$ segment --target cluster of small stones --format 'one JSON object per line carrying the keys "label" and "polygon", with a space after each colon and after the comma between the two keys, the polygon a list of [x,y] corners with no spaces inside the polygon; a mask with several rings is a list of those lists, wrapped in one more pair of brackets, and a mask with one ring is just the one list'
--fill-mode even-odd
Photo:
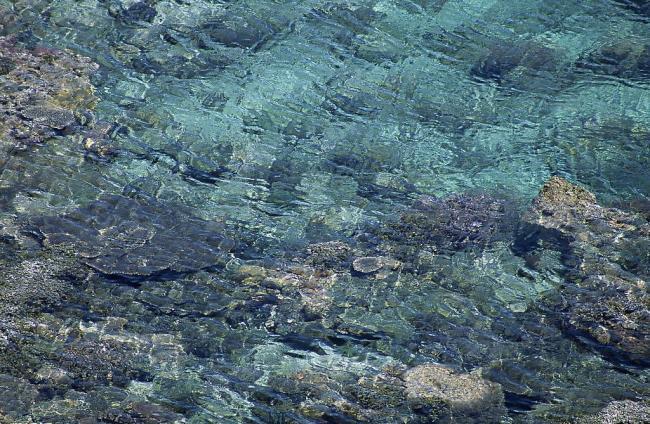
{"label": "cluster of small stones", "polygon": [[0,36],[0,115],[2,119],[0,123],[0,147],[5,151],[26,148],[56,136],[75,135],[86,150],[104,156],[114,154],[109,139],[111,125],[103,122],[95,122],[91,112],[98,100],[90,80],[91,74],[97,70],[98,66],[86,58],[68,51],[43,47],[27,48],[23,46],[13,38]]}
{"label": "cluster of small stones", "polygon": [[559,177],[553,177],[544,186],[523,219],[522,237],[534,248],[541,246],[561,251],[569,272],[561,292],[566,304],[562,306],[563,323],[570,333],[614,358],[621,357],[640,364],[647,364],[650,357],[650,296],[648,292],[648,265],[650,261],[647,248],[650,244],[650,224],[643,215],[600,206],[593,194]]}
{"label": "cluster of small stones", "polygon": [[578,424],[627,424],[646,423],[650,422],[650,406],[647,402],[626,400],[624,401],[614,401],[609,404],[595,416],[583,417],[578,420]]}
{"label": "cluster of small stones", "polygon": [[319,420],[339,420],[336,422],[375,422],[379,423],[402,422],[408,415],[413,422],[460,423],[474,424],[499,422],[506,414],[503,391],[500,385],[482,378],[478,372],[467,373],[457,372],[441,365],[433,364],[424,364],[408,369],[401,365],[393,364],[374,375],[363,376],[344,385],[329,376],[316,372],[297,372],[290,382],[281,383],[291,392],[310,394],[299,406],[300,412],[307,417]]}

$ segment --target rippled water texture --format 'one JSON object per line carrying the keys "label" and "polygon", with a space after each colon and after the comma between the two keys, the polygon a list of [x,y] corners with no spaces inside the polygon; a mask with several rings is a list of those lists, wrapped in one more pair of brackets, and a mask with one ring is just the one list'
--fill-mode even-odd
{"label": "rippled water texture", "polygon": [[346,1],[90,0],[0,0],[0,423],[597,423],[650,422],[650,27],[650,3],[644,0],[350,0]]}

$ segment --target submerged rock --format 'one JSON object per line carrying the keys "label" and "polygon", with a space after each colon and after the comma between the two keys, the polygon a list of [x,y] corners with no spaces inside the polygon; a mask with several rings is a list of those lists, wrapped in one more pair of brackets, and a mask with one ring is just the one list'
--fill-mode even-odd
{"label": "submerged rock", "polygon": [[505,415],[504,396],[499,384],[488,381],[473,373],[457,373],[447,367],[431,364],[425,364],[413,368],[407,371],[404,376],[406,394],[414,409],[430,409],[436,412],[437,420],[447,421],[469,423],[490,423],[497,422]]}
{"label": "submerged rock", "polygon": [[149,4],[147,4],[151,2],[144,1],[142,2],[137,2],[133,4],[122,13],[121,18],[127,21],[145,21],[150,23],[153,22],[157,14],[156,9]]}
{"label": "submerged rock", "polygon": [[[87,274],[87,269],[76,262],[73,252],[66,248],[40,252],[28,259],[19,260],[16,264],[0,266],[0,364],[0,370],[28,377],[39,384],[39,389],[55,386],[60,390],[65,386],[87,387],[97,384],[126,384],[130,378],[141,374],[139,368],[126,357],[130,355],[118,342],[78,339],[78,330],[67,328],[50,314],[75,297],[76,287]],[[61,340],[57,340],[64,332],[69,333]],[[30,405],[23,405],[22,410]]]}
{"label": "submerged rock", "polygon": [[167,271],[178,272],[194,271],[222,263],[234,244],[230,239],[223,235],[223,228],[215,223],[208,222],[194,217],[188,212],[152,199],[134,199],[117,195],[107,195],[85,207],[63,216],[41,217],[33,220],[48,244],[68,243],[74,245],[86,264],[105,274],[129,276],[149,276]]}
{"label": "submerged rock", "polygon": [[597,49],[586,54],[576,62],[576,67],[589,70],[598,74],[624,78],[641,79],[650,78],[650,45],[640,43],[633,40],[623,40],[607,43]]}
{"label": "submerged rock", "polygon": [[[38,395],[38,392],[35,386],[29,383],[29,381],[4,374],[0,374],[0,423],[9,422],[9,417],[15,420],[22,416],[35,401]],[[7,416],[7,421],[3,420],[3,416]]]}
{"label": "submerged rock", "polygon": [[565,59],[562,53],[555,49],[533,41],[486,39],[486,47],[470,70],[470,74],[477,78],[494,81],[505,87],[510,87],[520,90],[530,90],[560,88],[559,84],[564,79],[565,71],[563,64]]}
{"label": "submerged rock", "polygon": [[396,222],[387,225],[379,231],[381,238],[385,240],[398,255],[415,254],[422,248],[428,246],[439,252],[444,252],[486,247],[496,241],[509,238],[514,229],[515,221],[512,208],[508,208],[507,201],[483,194],[461,194],[442,199],[434,197],[424,197],[412,208],[403,213]]}
{"label": "submerged rock", "polygon": [[629,10],[637,14],[641,15],[645,17],[650,17],[650,3],[646,0],[612,0],[622,8]]}
{"label": "submerged rock", "polygon": [[348,244],[340,241],[331,241],[329,242],[315,243],[308,246],[307,251],[309,255],[307,262],[315,266],[322,267],[336,267],[346,263],[348,260],[352,250]]}
{"label": "submerged rock", "polygon": [[201,25],[199,30],[203,34],[210,40],[227,47],[247,49],[258,48],[273,35],[275,34],[276,30],[271,24],[255,16],[249,10],[241,13],[229,13],[222,16],[213,17]]}
{"label": "submerged rock", "polygon": [[94,107],[97,101],[89,77],[98,67],[86,58],[67,51],[42,48],[27,49],[19,46],[13,38],[0,37],[0,113],[3,117],[0,127],[0,147],[19,147],[41,142],[56,135],[60,135],[64,129],[77,123],[76,115]]}
{"label": "submerged rock", "polygon": [[179,414],[174,412],[170,409],[163,406],[145,402],[136,402],[123,409],[115,408],[110,408],[98,417],[100,422],[117,423],[132,423],[157,424],[183,422],[183,417]]}
{"label": "submerged rock", "polygon": [[363,273],[371,273],[377,271],[383,267],[383,263],[382,258],[376,257],[362,257],[354,260],[353,263],[353,269],[358,272]]}
{"label": "submerged rock", "polygon": [[596,198],[592,193],[559,177],[553,177],[544,185],[529,211],[524,216],[522,229],[514,248],[525,256],[539,248],[553,249],[561,252],[567,270],[565,283],[559,291],[564,299],[557,307],[566,331],[588,346],[594,347],[614,361],[626,360],[647,365],[650,357],[650,297],[648,293],[648,265],[650,261],[649,251],[645,248],[650,244],[650,224],[644,216],[598,205]]}
{"label": "submerged rock", "polygon": [[399,267],[400,263],[393,259],[385,257],[362,257],[354,259],[352,266],[353,270],[359,273],[366,274],[373,273],[380,270],[384,268],[391,269],[395,269]]}
{"label": "submerged rock", "polygon": [[54,306],[63,299],[71,287],[69,281],[75,275],[82,275],[70,252],[64,249],[58,249],[39,255],[39,257],[20,260],[16,259],[16,263],[5,264],[0,262],[0,318],[0,335],[4,327],[12,322],[10,317],[23,317],[29,312]]}

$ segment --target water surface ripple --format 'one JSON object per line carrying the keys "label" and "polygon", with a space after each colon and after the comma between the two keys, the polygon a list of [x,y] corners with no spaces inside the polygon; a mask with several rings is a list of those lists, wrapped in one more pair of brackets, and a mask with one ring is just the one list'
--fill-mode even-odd
{"label": "water surface ripple", "polygon": [[333,0],[0,0],[0,303],[0,423],[493,423],[587,423],[650,422],[650,14],[649,2],[641,0]]}

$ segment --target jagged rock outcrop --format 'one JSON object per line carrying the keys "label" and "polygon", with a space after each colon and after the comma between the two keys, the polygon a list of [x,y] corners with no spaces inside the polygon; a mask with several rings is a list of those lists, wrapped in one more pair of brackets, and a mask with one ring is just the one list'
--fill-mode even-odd
{"label": "jagged rock outcrop", "polygon": [[609,358],[616,361],[626,361],[646,365],[650,363],[650,297],[648,293],[648,279],[650,275],[650,224],[644,215],[600,206],[592,193],[559,177],[553,177],[544,186],[523,219],[524,224],[514,247],[525,255],[533,255],[535,250],[542,248],[560,251],[566,268],[565,283],[559,288],[561,299],[554,301],[553,307],[559,314],[564,329],[583,343],[602,352]]}

